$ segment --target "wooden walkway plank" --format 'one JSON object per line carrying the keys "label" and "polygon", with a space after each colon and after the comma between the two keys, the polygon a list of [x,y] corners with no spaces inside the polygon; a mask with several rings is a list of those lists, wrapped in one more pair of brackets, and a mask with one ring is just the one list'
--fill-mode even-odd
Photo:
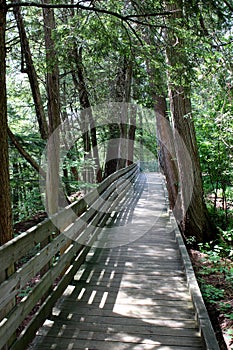
{"label": "wooden walkway plank", "polygon": [[205,349],[195,318],[195,312],[183,268],[183,264],[169,216],[167,211],[161,174],[155,174],[142,175],[140,180],[143,187],[143,191],[139,187],[141,195],[134,201],[135,189],[130,194],[132,198],[128,198],[127,203],[134,202],[134,209],[123,206],[120,212],[113,215],[114,225],[109,221],[107,228],[103,228],[100,237],[88,254],[86,261],[53,309],[53,313],[38,332],[34,341],[30,346],[31,350],[51,349],[60,350],[110,350],[145,350],[149,349],[170,350],[196,350]]}

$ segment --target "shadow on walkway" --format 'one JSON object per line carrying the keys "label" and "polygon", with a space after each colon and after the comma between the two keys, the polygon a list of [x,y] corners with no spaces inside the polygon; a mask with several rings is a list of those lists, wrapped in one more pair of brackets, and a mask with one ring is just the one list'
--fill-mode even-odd
{"label": "shadow on walkway", "polygon": [[[116,245],[117,240],[114,241],[114,247],[108,246],[115,227],[122,228],[134,222],[134,216],[140,215],[141,211],[137,211],[141,204],[140,199],[146,195],[148,200],[153,200],[153,195],[148,197],[149,186],[146,176],[142,174],[132,188],[124,203],[114,212],[103,230],[113,229],[113,232],[109,231],[101,234],[96,247],[91,250],[86,261],[54,308],[52,316],[39,331],[36,339],[30,349],[37,349],[76,350],[80,349],[99,350],[123,350],[127,349],[144,350],[150,349],[173,350],[193,350],[202,349],[202,343],[194,319],[194,311],[187,288],[177,247],[172,233],[165,229],[167,217],[163,216],[144,234],[128,243]],[[158,174],[156,178],[156,189],[158,197],[158,212],[163,212],[164,206],[164,197],[161,182]]]}

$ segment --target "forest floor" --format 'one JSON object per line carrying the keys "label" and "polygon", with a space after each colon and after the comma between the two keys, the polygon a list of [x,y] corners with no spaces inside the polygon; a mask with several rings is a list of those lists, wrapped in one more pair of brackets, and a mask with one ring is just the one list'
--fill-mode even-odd
{"label": "forest floor", "polygon": [[[203,295],[204,300],[221,350],[233,350],[233,286],[232,280],[227,280],[224,273],[217,271],[213,274],[213,263],[208,259],[207,255],[197,250],[191,249],[190,248],[189,253],[197,279],[202,291],[203,285],[205,288],[205,295]],[[227,263],[229,270],[233,267],[233,262],[229,260],[223,260],[222,263],[225,267]],[[224,290],[224,294],[220,292]],[[204,274],[203,271],[207,271]]]}
{"label": "forest floor", "polygon": [[[193,249],[189,249],[189,254],[198,280],[201,278],[206,285],[210,285],[219,290],[223,289],[225,291],[224,296],[217,302],[209,302],[205,299],[206,306],[214,329],[220,346],[220,350],[233,350],[233,318],[227,316],[229,315],[228,310],[223,311],[222,305],[231,305],[231,311],[230,315],[232,316],[233,304],[233,289],[232,280],[230,284],[230,282],[226,281],[225,275],[220,273],[210,274],[202,274],[203,262],[208,270],[209,267],[210,271],[212,267],[212,263],[208,261],[205,254]],[[14,231],[16,235],[21,233],[27,230],[31,227],[37,224],[42,221],[47,217],[46,213],[39,213],[33,217],[29,220],[23,222],[17,223],[14,227]],[[231,260],[229,268],[233,268],[233,262]],[[36,312],[39,305],[38,307],[32,311]],[[29,318],[27,322],[29,321],[32,315],[31,314]]]}

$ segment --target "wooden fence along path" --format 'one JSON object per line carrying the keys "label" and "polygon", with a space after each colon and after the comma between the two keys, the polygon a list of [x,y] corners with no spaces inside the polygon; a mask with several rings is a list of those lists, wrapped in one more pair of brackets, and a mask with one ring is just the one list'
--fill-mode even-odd
{"label": "wooden fence along path", "polygon": [[[39,225],[0,248],[1,265],[7,276],[0,286],[1,323],[0,334],[0,350],[5,344],[5,349],[20,350],[26,349],[37,331],[36,337],[28,348],[35,350],[46,349],[66,350],[77,349],[101,350],[150,349],[173,350],[201,349],[218,350],[219,348],[202,299],[182,238],[169,211],[162,175],[158,173],[139,174],[137,166],[133,165],[114,174],[78,203],[74,204],[51,220]],[[34,276],[40,276],[27,295],[15,304],[15,298]],[[18,328],[33,308],[37,310],[26,327],[20,332]],[[51,236],[56,226],[64,228],[62,234]],[[12,266],[20,261],[22,265],[14,272]],[[35,252],[31,254],[30,261],[27,254],[30,250]]]}

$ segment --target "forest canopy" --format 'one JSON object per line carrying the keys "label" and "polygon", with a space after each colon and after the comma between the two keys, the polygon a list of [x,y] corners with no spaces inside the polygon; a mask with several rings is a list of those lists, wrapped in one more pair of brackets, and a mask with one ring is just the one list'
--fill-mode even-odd
{"label": "forest canopy", "polygon": [[[46,209],[51,215],[71,201],[75,199],[113,172],[136,161],[153,164],[158,163],[166,178],[171,206],[182,230],[187,237],[194,236],[198,243],[213,238],[214,227],[209,216],[216,217],[218,211],[217,225],[224,229],[232,226],[232,62],[232,5],[230,1],[171,1],[135,1],[125,0],[62,2],[58,1],[24,2],[0,0],[1,96],[0,100],[1,144],[1,195],[4,201],[1,217],[1,245],[13,236],[12,225],[45,210],[40,191],[39,177],[46,178]],[[44,149],[49,149],[47,167],[47,178],[40,164]],[[62,164],[56,146],[61,143],[68,150]],[[65,195],[65,204],[58,194],[62,191]],[[108,114],[115,102],[115,112]]]}

